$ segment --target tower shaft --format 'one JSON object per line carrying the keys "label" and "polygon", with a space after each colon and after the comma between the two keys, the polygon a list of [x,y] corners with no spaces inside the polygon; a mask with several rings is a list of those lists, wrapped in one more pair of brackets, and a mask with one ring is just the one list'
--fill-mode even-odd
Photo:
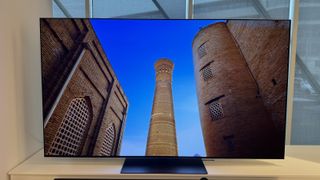
{"label": "tower shaft", "polygon": [[260,72],[264,71],[261,66],[251,70],[239,46],[225,23],[216,23],[201,30],[194,39],[193,46],[195,76],[197,88],[198,104],[202,129],[206,151],[208,157],[276,157],[279,153],[283,152],[280,148],[276,131],[273,123],[271,117],[264,105],[261,96],[259,86],[257,82],[252,74],[252,70]]}
{"label": "tower shaft", "polygon": [[147,156],[177,156],[177,145],[175,125],[173,105],[172,86],[172,79],[173,63],[170,61],[165,59],[161,59],[156,62],[155,66],[156,74],[156,84],[152,111],[147,144],[146,153]]}

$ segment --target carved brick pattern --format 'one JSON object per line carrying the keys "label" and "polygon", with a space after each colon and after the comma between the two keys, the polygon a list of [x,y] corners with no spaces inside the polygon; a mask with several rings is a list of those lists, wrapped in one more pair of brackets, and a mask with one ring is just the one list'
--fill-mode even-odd
{"label": "carved brick pattern", "polygon": [[198,53],[199,59],[203,57],[207,54],[205,44],[202,44],[198,49]]}
{"label": "carved brick pattern", "polygon": [[101,151],[100,154],[104,156],[111,156],[112,151],[114,143],[115,135],[115,129],[113,124],[109,126],[106,130],[106,132],[103,143],[102,142],[102,147],[100,151]]}
{"label": "carved brick pattern", "polygon": [[209,104],[209,108],[212,119],[212,120],[216,120],[220,119],[224,117],[223,110],[222,106],[221,105],[218,100],[216,101],[214,101]]}
{"label": "carved brick pattern", "polygon": [[213,77],[213,75],[212,70],[210,65],[206,66],[206,67],[202,69],[202,76],[204,81],[207,81]]}
{"label": "carved brick pattern", "polygon": [[62,122],[55,137],[49,150],[49,155],[78,155],[80,145],[86,129],[90,116],[89,106],[88,106],[85,98],[74,98],[71,102],[65,114]]}

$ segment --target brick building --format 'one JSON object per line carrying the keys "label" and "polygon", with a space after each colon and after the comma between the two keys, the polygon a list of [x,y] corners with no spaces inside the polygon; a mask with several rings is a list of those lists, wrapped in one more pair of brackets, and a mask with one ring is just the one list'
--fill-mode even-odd
{"label": "brick building", "polygon": [[44,147],[45,155],[52,156],[112,156],[119,155],[122,135],[123,133],[128,106],[128,101],[104,52],[93,30],[89,20],[83,19],[41,19],[41,47],[43,103],[44,133]]}
{"label": "brick building", "polygon": [[151,118],[146,151],[146,156],[178,156],[176,133],[175,124],[173,103],[172,88],[172,76],[173,68],[174,64],[170,60],[166,59],[160,59],[155,63],[156,79],[156,86],[154,96]]}
{"label": "brick building", "polygon": [[193,40],[194,67],[200,116],[207,156],[214,157],[282,157],[284,148],[286,100],[287,86],[288,62],[289,40],[289,21],[260,21],[252,20],[248,21],[234,20],[230,20],[226,23],[218,23],[210,25],[200,30]]}

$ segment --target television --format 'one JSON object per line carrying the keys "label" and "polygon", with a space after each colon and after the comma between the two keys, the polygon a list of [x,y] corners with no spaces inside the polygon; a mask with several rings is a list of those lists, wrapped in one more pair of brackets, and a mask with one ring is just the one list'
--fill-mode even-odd
{"label": "television", "polygon": [[[290,33],[290,20],[210,19],[203,20],[97,19],[60,18],[40,18],[42,86],[43,112],[44,157],[125,157],[127,166],[142,165],[155,166],[173,164],[188,165],[188,172],[194,173],[192,165],[206,158],[247,158],[280,159],[284,157],[289,51]],[[124,171],[134,173],[136,169]],[[157,173],[162,172],[158,167]]]}

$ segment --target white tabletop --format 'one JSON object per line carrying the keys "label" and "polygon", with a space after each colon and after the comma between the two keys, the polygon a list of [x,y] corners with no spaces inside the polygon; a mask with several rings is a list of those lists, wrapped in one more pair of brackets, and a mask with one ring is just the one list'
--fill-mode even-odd
{"label": "white tabletop", "polygon": [[8,173],[12,176],[19,175],[29,175],[66,176],[88,177],[129,178],[146,178],[150,179],[163,177],[166,178],[173,177],[176,179],[193,179],[196,177],[220,178],[225,179],[236,178],[255,178],[257,177],[269,179],[273,179],[277,178],[282,179],[320,179],[320,147],[316,146],[286,146],[286,159],[274,160],[266,160],[262,159],[258,160],[250,159],[251,160],[241,159],[225,159],[205,160],[204,163],[208,171],[208,175],[190,175],[164,174],[155,176],[154,174],[126,175],[120,174],[120,172],[124,159],[118,158],[48,158],[43,157],[43,150],[41,150]]}

